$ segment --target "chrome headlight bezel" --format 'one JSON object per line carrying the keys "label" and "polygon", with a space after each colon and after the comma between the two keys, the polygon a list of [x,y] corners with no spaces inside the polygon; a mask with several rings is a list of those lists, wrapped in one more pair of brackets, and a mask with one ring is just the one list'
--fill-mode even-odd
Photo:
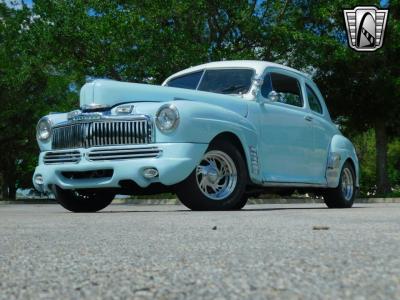
{"label": "chrome headlight bezel", "polygon": [[[166,104],[161,106],[158,110],[156,114],[155,122],[157,126],[157,127],[161,132],[168,133],[173,131],[178,127],[180,119],[179,112],[175,105],[171,104]],[[170,118],[169,124],[166,122],[165,117],[167,113]]]}
{"label": "chrome headlight bezel", "polygon": [[[52,134],[52,125],[53,125],[51,121],[48,117],[44,117],[39,120],[39,121],[36,128],[36,136],[38,141],[41,142],[45,143],[50,141]],[[41,134],[41,130],[45,131],[43,130],[46,129],[47,129],[47,134],[45,133]]]}

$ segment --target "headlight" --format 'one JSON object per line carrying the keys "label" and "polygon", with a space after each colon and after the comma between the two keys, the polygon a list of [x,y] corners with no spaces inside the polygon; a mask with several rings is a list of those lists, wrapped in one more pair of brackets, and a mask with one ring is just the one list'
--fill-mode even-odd
{"label": "headlight", "polygon": [[170,104],[167,104],[160,107],[156,115],[156,124],[160,131],[166,132],[170,132],[172,131],[178,126],[179,122],[179,114],[177,109],[174,105]]}
{"label": "headlight", "polygon": [[37,138],[39,141],[46,142],[50,139],[52,131],[51,125],[51,121],[46,117],[44,117],[38,122],[37,129]]}

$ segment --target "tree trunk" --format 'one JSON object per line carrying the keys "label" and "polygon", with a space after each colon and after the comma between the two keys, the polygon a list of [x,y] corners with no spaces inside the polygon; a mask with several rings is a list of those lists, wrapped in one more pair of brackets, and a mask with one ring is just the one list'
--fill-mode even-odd
{"label": "tree trunk", "polygon": [[15,200],[16,198],[16,189],[15,182],[11,183],[8,187],[8,199],[11,200]]}
{"label": "tree trunk", "polygon": [[3,182],[1,186],[2,198],[3,199],[7,199],[8,194],[8,190],[7,186],[5,182]]}
{"label": "tree trunk", "polygon": [[391,190],[387,169],[387,162],[388,140],[386,127],[384,121],[378,121],[375,125],[376,147],[376,165],[377,187],[377,194],[384,195],[388,194]]}
{"label": "tree trunk", "polygon": [[1,188],[2,198],[6,200],[15,200],[16,198],[16,183],[14,179],[8,178],[2,182]]}

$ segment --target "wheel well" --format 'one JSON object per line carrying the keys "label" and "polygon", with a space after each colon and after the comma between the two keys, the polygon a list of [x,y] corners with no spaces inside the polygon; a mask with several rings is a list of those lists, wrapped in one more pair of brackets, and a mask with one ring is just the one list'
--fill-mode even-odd
{"label": "wheel well", "polygon": [[249,174],[249,171],[246,157],[244,149],[242,144],[239,138],[234,134],[230,132],[224,132],[222,133],[221,133],[216,136],[211,140],[210,145],[216,142],[217,141],[227,141],[231,143],[238,149],[242,156],[246,165],[247,171]]}
{"label": "wheel well", "polygon": [[348,162],[349,162],[353,169],[355,175],[356,177],[356,170],[355,165],[352,159],[351,158],[347,158],[345,162],[345,163]]}

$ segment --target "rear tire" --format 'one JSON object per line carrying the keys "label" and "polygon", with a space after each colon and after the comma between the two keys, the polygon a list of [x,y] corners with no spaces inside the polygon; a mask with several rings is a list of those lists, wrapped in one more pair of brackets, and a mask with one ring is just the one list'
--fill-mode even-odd
{"label": "rear tire", "polygon": [[111,191],[107,190],[68,190],[62,189],[57,186],[55,186],[53,190],[57,202],[66,209],[72,212],[96,212],[103,209],[109,205],[115,197],[115,193]]}
{"label": "rear tire", "polygon": [[248,177],[246,164],[240,151],[230,142],[225,140],[221,140],[210,145],[198,166],[195,169],[187,178],[180,183],[176,185],[176,193],[181,202],[187,207],[192,210],[236,210],[240,209],[246,204],[247,200],[245,193]]}
{"label": "rear tire", "polygon": [[240,201],[231,209],[234,210],[240,210],[247,204],[248,200],[248,196],[246,195],[244,195]]}
{"label": "rear tire", "polygon": [[356,181],[355,172],[353,167],[350,162],[346,162],[343,166],[340,177],[338,187],[331,189],[327,189],[323,194],[324,199],[326,205],[330,208],[351,208],[354,202],[355,196],[356,198],[357,189],[355,185]]}

